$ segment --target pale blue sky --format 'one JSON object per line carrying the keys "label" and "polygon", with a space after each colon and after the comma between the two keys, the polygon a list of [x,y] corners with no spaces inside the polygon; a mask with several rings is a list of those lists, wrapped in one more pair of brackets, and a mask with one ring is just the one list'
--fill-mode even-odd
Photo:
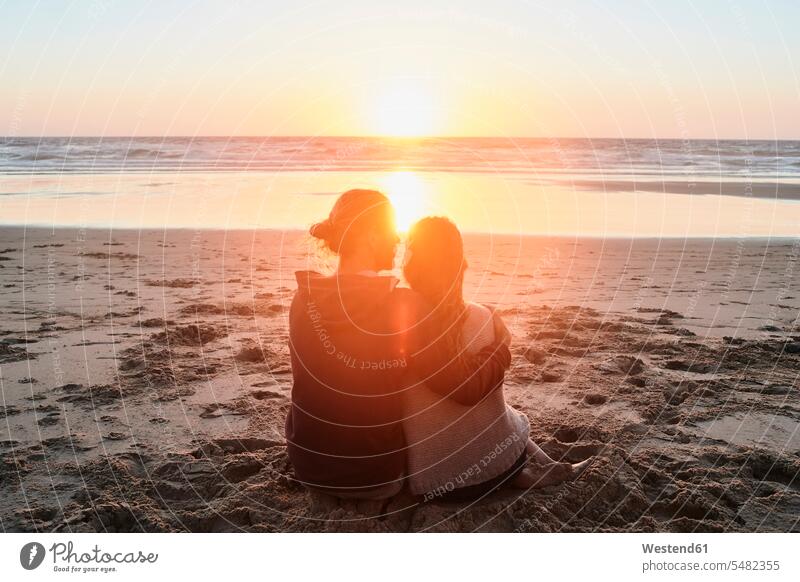
{"label": "pale blue sky", "polygon": [[[395,2],[189,2],[55,1],[0,1],[0,134],[11,135],[208,135],[367,134],[398,130],[417,119],[420,132],[444,135],[775,138],[800,138],[800,4],[788,1],[560,2],[438,2],[414,0]],[[400,110],[410,94],[409,110]]]}

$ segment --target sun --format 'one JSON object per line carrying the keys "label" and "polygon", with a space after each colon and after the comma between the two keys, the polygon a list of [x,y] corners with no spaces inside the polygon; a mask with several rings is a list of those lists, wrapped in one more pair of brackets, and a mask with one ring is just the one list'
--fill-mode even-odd
{"label": "sun", "polygon": [[385,136],[410,137],[432,135],[436,125],[436,116],[434,98],[424,87],[410,83],[388,87],[377,100],[374,115],[374,125],[377,133]]}
{"label": "sun", "polygon": [[425,182],[413,171],[398,171],[386,175],[380,179],[383,191],[387,193],[395,209],[397,230],[402,233],[407,231],[410,226],[417,220],[425,216],[429,209],[429,199]]}

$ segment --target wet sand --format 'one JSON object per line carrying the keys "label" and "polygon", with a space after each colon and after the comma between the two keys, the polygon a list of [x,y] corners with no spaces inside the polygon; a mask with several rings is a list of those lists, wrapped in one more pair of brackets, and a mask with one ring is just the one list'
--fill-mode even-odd
{"label": "wet sand", "polygon": [[343,501],[308,493],[294,481],[282,434],[292,379],[288,360],[286,311],[295,286],[293,271],[319,265],[301,233],[173,230],[159,231],[56,230],[0,228],[0,528],[8,531],[799,531],[800,508],[800,240],[617,240],[469,236],[466,242],[470,268],[467,298],[497,305],[514,335],[514,362],[506,381],[507,400],[530,416],[534,438],[553,456],[575,462],[595,455],[596,461],[580,481],[535,491],[503,490],[472,504],[426,503],[402,493],[387,503]]}

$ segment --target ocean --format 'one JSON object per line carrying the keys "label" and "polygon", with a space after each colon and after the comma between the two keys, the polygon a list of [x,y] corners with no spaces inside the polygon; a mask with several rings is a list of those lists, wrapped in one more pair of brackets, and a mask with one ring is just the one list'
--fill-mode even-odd
{"label": "ocean", "polygon": [[326,212],[335,194],[351,187],[373,187],[386,191],[397,205],[401,227],[425,213],[449,215],[466,230],[526,234],[594,236],[800,236],[800,141],[563,139],[551,138],[428,138],[412,139],[356,137],[129,137],[0,138],[0,223],[110,227],[303,228]]}

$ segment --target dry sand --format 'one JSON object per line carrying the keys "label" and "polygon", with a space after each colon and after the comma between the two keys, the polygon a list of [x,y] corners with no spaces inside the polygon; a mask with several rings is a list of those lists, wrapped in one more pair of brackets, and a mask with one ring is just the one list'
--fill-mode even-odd
{"label": "dry sand", "polygon": [[799,241],[623,240],[469,237],[468,298],[498,305],[514,335],[514,361],[505,386],[509,402],[529,415],[534,438],[553,456],[576,461],[595,455],[598,459],[580,481],[536,491],[503,490],[472,504],[427,503],[402,494],[388,503],[340,501],[308,493],[293,480],[282,433],[292,378],[288,361],[286,309],[294,289],[293,271],[316,266],[301,234],[276,232],[47,230],[0,228],[0,406],[0,528],[9,531],[800,531],[800,408]]}

